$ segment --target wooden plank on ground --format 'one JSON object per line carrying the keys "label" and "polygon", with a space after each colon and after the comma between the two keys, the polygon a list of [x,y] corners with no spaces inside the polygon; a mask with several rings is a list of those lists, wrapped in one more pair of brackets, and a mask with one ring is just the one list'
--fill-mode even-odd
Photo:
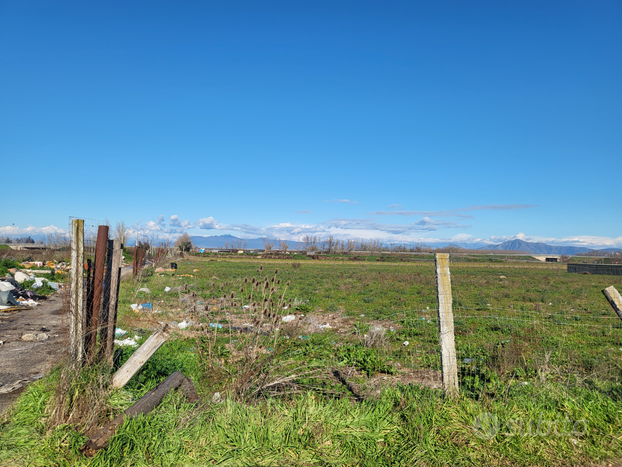
{"label": "wooden plank on ground", "polygon": [[106,426],[100,430],[85,443],[79,450],[88,457],[94,456],[96,452],[107,447],[111,438],[115,433],[117,428],[122,425],[126,419],[131,419],[141,414],[147,414],[159,404],[167,393],[185,384],[184,395],[191,391],[196,395],[192,382],[178,371],[172,374],[168,377],[154,389],[150,391]]}
{"label": "wooden plank on ground", "polygon": [[614,286],[610,286],[601,291],[605,296],[614,310],[618,316],[622,319],[622,297]]}
{"label": "wooden plank on ground", "polygon": [[117,371],[113,377],[112,384],[112,388],[122,388],[136,374],[155,352],[167,341],[170,336],[170,327],[164,324],[164,327],[152,334],[136,351],[121,368]]}

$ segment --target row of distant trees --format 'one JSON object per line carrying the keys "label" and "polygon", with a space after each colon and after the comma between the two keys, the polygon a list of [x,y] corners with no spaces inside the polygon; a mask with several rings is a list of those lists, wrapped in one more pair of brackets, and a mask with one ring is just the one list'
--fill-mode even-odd
{"label": "row of distant trees", "polygon": [[16,238],[8,237],[0,237],[0,243],[9,244],[34,244],[35,242],[36,241],[29,236],[27,237],[20,237]]}
{"label": "row of distant trees", "polygon": [[326,237],[306,235],[302,238],[300,242],[292,242],[277,238],[266,237],[262,238],[265,251],[277,250],[284,251],[290,249],[293,243],[301,250],[309,252],[320,252],[328,254],[347,254],[355,251],[378,252],[459,252],[464,250],[460,247],[451,245],[441,248],[433,248],[423,243],[409,244],[399,244],[395,243],[385,244],[379,239],[353,239],[341,240],[331,236]]}

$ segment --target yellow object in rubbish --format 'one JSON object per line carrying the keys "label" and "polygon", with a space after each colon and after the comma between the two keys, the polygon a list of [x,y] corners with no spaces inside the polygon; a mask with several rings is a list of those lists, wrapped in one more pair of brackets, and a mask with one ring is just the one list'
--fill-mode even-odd
{"label": "yellow object in rubbish", "polygon": [[177,275],[177,277],[194,277],[193,275],[187,274],[179,274],[181,275]]}
{"label": "yellow object in rubbish", "polygon": [[54,262],[52,261],[48,261],[46,264],[47,267],[53,268],[54,266]]}
{"label": "yellow object in rubbish", "polygon": [[199,269],[194,269],[193,272],[199,272]]}

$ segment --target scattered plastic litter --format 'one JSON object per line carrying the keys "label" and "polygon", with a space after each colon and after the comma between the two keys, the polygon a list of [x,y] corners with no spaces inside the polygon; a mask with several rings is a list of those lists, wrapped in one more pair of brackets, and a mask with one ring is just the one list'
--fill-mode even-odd
{"label": "scattered plastic litter", "polygon": [[144,288],[141,288],[137,291],[140,292],[151,293],[150,289],[146,287],[142,287]]}
{"label": "scattered plastic litter", "polygon": [[43,279],[39,278],[34,278],[35,281],[33,285],[32,286],[33,289],[41,287],[43,287],[44,283],[43,284]]}
{"label": "scattered plastic litter", "polygon": [[470,358],[466,358],[462,361],[465,363],[473,363],[474,359]]}
{"label": "scattered plastic litter", "polygon": [[147,303],[141,304],[140,307],[142,309],[149,309],[149,310],[153,308],[153,307],[152,303],[148,302]]}
{"label": "scattered plastic litter", "polygon": [[296,319],[295,315],[287,315],[283,317],[282,316],[282,321],[288,323],[286,322],[291,322],[295,320]]}
{"label": "scattered plastic litter", "polygon": [[308,340],[309,340],[309,336],[304,336],[300,335],[299,338],[299,339]]}
{"label": "scattered plastic litter", "polygon": [[408,346],[409,345],[409,341],[404,341],[403,346]]}
{"label": "scattered plastic litter", "polygon": [[54,289],[54,290],[58,291],[60,287],[59,283],[53,282],[48,281],[48,285]]}
{"label": "scattered plastic litter", "polygon": [[15,298],[10,290],[6,290],[8,291],[0,291],[0,305],[11,306],[16,306],[20,304]]}
{"label": "scattered plastic litter", "polygon": [[212,402],[216,404],[219,404],[223,402],[221,395],[219,392],[215,392],[212,398]]}
{"label": "scattered plastic litter", "polygon": [[209,326],[210,327],[221,329],[223,328],[222,324],[216,323],[210,323]]}
{"label": "scattered plastic litter", "polygon": [[122,337],[127,334],[127,331],[124,330],[120,328],[116,328],[115,331],[115,337]]}
{"label": "scattered plastic litter", "polygon": [[115,339],[114,341],[115,345],[124,346],[131,346],[135,347],[139,345],[138,344],[135,340],[131,338],[126,338],[128,339],[120,340]]}
{"label": "scattered plastic litter", "polygon": [[15,290],[16,287],[9,282],[7,281],[0,281],[0,291],[10,291]]}
{"label": "scattered plastic litter", "polygon": [[171,291],[171,288],[167,286],[166,288],[165,286],[164,292],[168,292]]}
{"label": "scattered plastic litter", "polygon": [[19,304],[21,305],[25,305],[33,307],[38,305],[39,304],[35,301],[31,299],[18,299]]}
{"label": "scattered plastic litter", "polygon": [[185,320],[178,324],[178,327],[183,330],[184,329],[193,325],[195,323],[192,321],[188,321],[185,319],[183,319]]}
{"label": "scattered plastic litter", "polygon": [[319,328],[322,329],[328,328],[332,328],[332,326],[328,323],[324,325],[319,325]]}
{"label": "scattered plastic litter", "polygon": [[360,317],[364,317],[366,315],[362,314],[361,313]]}
{"label": "scattered plastic litter", "polygon": [[241,307],[244,309],[247,309],[251,307],[249,305],[245,305]]}
{"label": "scattered plastic litter", "polygon": [[391,327],[390,330],[391,332],[395,332],[395,329]]}

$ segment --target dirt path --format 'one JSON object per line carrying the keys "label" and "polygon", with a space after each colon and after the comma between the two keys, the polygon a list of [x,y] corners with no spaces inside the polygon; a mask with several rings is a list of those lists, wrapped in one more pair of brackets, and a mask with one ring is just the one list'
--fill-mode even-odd
{"label": "dirt path", "polygon": [[[63,330],[62,299],[58,293],[42,302],[37,306],[23,311],[11,312],[0,312],[0,341],[4,341],[0,346],[0,417],[7,410],[25,388],[28,383],[43,377],[58,363],[64,354]],[[40,336],[38,340],[27,341],[21,339],[26,334]]]}

